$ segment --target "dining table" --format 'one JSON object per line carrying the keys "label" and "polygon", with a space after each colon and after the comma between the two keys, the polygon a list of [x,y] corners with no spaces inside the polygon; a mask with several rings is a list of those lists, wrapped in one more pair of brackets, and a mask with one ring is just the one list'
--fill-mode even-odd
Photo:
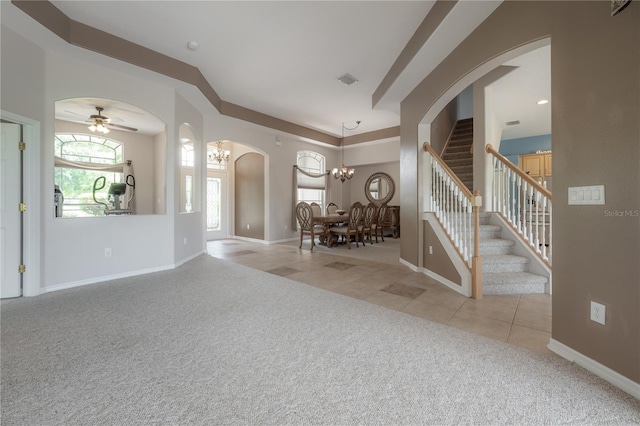
{"label": "dining table", "polygon": [[325,232],[323,237],[320,238],[320,244],[325,245],[328,247],[332,247],[333,243],[333,237],[332,239],[329,230],[331,226],[336,225],[347,222],[348,218],[347,214],[328,214],[326,215],[318,216],[314,216],[313,220],[314,224],[322,225]]}

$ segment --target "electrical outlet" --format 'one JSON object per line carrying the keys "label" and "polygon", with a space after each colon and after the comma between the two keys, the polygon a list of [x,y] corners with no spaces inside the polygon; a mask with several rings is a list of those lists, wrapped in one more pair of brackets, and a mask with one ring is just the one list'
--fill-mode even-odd
{"label": "electrical outlet", "polygon": [[104,256],[107,257],[111,257],[112,253],[112,249],[110,248],[105,248],[104,251]]}
{"label": "electrical outlet", "polygon": [[590,319],[605,326],[605,319],[606,309],[605,305],[592,301],[591,302]]}
{"label": "electrical outlet", "polygon": [[433,253],[433,246],[429,246],[429,254],[432,255]]}
{"label": "electrical outlet", "polygon": [[184,241],[183,239],[184,245],[186,245],[188,240],[187,241],[187,237],[184,237]]}
{"label": "electrical outlet", "polygon": [[248,225],[246,226],[248,231],[250,228],[250,224],[246,224]]}

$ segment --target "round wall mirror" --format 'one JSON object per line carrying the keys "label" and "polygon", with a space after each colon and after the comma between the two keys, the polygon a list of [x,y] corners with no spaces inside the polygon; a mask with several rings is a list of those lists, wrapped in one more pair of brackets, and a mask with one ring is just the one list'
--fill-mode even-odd
{"label": "round wall mirror", "polygon": [[378,205],[389,202],[393,198],[395,191],[395,185],[393,179],[387,174],[382,172],[378,172],[371,175],[367,180],[365,184],[365,194],[368,200]]}

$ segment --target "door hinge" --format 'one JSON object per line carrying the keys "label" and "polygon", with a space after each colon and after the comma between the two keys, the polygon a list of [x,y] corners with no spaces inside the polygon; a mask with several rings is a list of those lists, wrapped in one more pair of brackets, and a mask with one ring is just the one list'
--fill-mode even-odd
{"label": "door hinge", "polygon": [[20,142],[19,143],[19,149],[20,151],[24,151],[26,148],[26,143],[22,141]]}
{"label": "door hinge", "polygon": [[19,203],[19,211],[21,212],[25,212],[26,210],[26,204],[24,203]]}
{"label": "door hinge", "polygon": [[22,265],[19,265],[18,271],[20,274],[25,273],[26,269],[26,266],[24,264],[20,264]]}

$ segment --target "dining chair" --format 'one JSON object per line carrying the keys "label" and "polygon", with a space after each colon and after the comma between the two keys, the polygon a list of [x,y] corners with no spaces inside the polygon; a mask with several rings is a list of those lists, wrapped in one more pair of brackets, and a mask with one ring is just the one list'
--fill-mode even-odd
{"label": "dining chair", "polygon": [[313,212],[314,216],[322,216],[322,211],[321,207],[318,203],[314,202],[313,201],[310,205]]}
{"label": "dining chair", "polygon": [[338,207],[335,203],[331,202],[327,204],[326,209],[326,214],[328,215],[332,214],[336,214],[337,209],[338,211]]}
{"label": "dining chair", "polygon": [[363,209],[363,218],[359,227],[359,230],[364,247],[365,243],[365,235],[368,235],[370,244],[372,241],[372,225],[374,224],[376,217],[376,206],[372,201]]}
{"label": "dining chair", "polygon": [[311,246],[310,251],[313,251],[315,244],[315,236],[322,236],[326,234],[323,226],[314,224],[314,215],[313,210],[309,204],[305,202],[299,202],[296,207],[296,215],[300,228],[300,243],[299,248],[302,248],[303,236],[306,234],[310,235],[311,239]]}
{"label": "dining chair", "polygon": [[386,218],[387,208],[387,204],[383,202],[383,204],[379,206],[376,215],[376,221],[372,225],[373,234],[375,235],[376,243],[378,243],[378,234],[380,234],[382,240],[384,243],[384,225]]}
{"label": "dining chair", "polygon": [[356,202],[349,208],[348,219],[345,225],[330,227],[329,230],[330,233],[329,238],[331,238],[335,235],[340,235],[346,238],[348,249],[350,249],[351,240],[351,236],[355,236],[356,245],[358,248],[359,230],[361,223],[363,212],[363,206],[360,202]]}

